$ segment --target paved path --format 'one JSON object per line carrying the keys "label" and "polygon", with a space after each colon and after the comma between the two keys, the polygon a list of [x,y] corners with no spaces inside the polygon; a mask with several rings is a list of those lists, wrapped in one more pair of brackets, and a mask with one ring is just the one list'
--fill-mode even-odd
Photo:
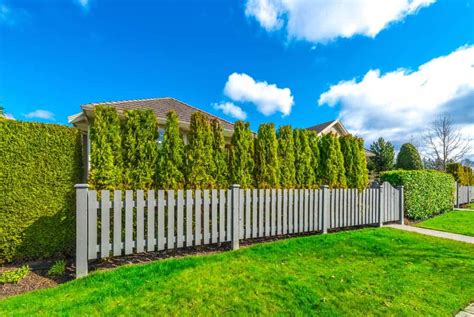
{"label": "paved path", "polygon": [[470,317],[474,316],[474,303],[471,304],[455,315],[455,317]]}
{"label": "paved path", "polygon": [[447,239],[464,242],[467,243],[474,244],[474,237],[457,234],[446,232],[439,231],[411,226],[395,224],[390,224],[385,226],[401,230],[413,232]]}

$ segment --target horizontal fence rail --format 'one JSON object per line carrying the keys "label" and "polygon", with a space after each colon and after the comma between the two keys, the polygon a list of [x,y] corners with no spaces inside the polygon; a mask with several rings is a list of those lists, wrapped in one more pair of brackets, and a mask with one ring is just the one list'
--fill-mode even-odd
{"label": "horizontal fence rail", "polygon": [[457,183],[456,182],[455,199],[455,204],[458,209],[460,205],[467,204],[474,201],[474,186],[462,186]]}
{"label": "horizontal fence rail", "polygon": [[394,188],[388,182],[374,188],[370,188],[360,191],[356,189],[329,189],[326,185],[319,189],[241,189],[237,184],[226,190],[113,190],[91,190],[84,184],[76,185],[77,196],[77,209],[76,272],[77,277],[88,275],[88,260],[139,253],[230,242],[233,249],[238,249],[240,240],[316,232],[327,233],[328,230],[370,225],[381,225],[388,222],[403,222],[403,187]]}

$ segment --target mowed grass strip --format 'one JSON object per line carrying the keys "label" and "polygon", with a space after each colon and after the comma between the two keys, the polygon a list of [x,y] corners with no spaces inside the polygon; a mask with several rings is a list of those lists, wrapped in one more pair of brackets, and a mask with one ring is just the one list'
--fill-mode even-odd
{"label": "mowed grass strip", "polygon": [[431,229],[466,235],[470,236],[474,236],[474,211],[467,211],[453,211],[440,215],[417,224],[416,226]]}
{"label": "mowed grass strip", "polygon": [[158,315],[261,314],[265,315],[282,314],[338,316],[347,315],[352,316],[385,315],[450,316],[474,299],[474,245],[465,244],[387,228],[343,232],[321,236],[303,237],[256,245],[233,252],[165,260],[149,264],[128,266],[110,271],[96,272],[85,278],[67,283],[55,288],[9,298],[0,302],[0,315],[103,315]]}

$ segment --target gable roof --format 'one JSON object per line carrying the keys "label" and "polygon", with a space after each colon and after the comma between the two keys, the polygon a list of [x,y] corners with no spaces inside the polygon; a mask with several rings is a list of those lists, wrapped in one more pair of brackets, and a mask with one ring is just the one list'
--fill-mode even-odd
{"label": "gable roof", "polygon": [[342,135],[350,134],[347,130],[338,119],[335,120],[333,120],[326,122],[307,128],[307,130],[315,131],[319,134],[323,134],[327,131],[331,129],[333,127],[337,127],[340,132],[341,130]]}
{"label": "gable roof", "polygon": [[116,108],[118,112],[122,112],[126,110],[143,109],[151,109],[159,119],[166,119],[166,114],[170,111],[175,111],[178,116],[178,120],[183,123],[190,123],[191,115],[198,111],[213,119],[217,119],[222,125],[225,130],[233,130],[234,124],[226,120],[216,116],[171,97],[165,97],[163,98],[155,98],[136,100],[119,101],[109,102],[102,102],[87,104],[80,107],[85,111],[91,111],[95,106],[100,105],[111,106]]}

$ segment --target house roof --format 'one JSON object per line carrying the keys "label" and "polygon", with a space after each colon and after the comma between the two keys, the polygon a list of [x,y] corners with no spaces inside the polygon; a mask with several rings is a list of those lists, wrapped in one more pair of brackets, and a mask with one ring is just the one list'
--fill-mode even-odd
{"label": "house roof", "polygon": [[151,109],[159,119],[166,119],[166,114],[170,111],[174,111],[177,113],[179,121],[185,123],[190,123],[191,115],[196,112],[200,112],[203,113],[211,118],[215,118],[222,124],[224,129],[229,130],[233,130],[234,124],[226,120],[216,116],[197,108],[171,97],[165,97],[163,98],[156,98],[136,100],[119,101],[109,102],[102,102],[86,104],[80,107],[85,111],[91,111],[95,106],[99,105],[114,106],[120,113],[126,110],[139,109]]}
{"label": "house roof", "polygon": [[320,133],[327,128],[336,122],[336,120],[332,120],[313,126],[312,126],[306,129],[309,130],[315,131],[319,133]]}
{"label": "house roof", "polygon": [[333,120],[326,122],[307,128],[307,130],[310,130],[315,131],[319,134],[323,134],[330,130],[333,126],[334,127],[341,132],[338,132],[342,135],[346,135],[350,133],[347,130],[338,119],[334,120]]}

